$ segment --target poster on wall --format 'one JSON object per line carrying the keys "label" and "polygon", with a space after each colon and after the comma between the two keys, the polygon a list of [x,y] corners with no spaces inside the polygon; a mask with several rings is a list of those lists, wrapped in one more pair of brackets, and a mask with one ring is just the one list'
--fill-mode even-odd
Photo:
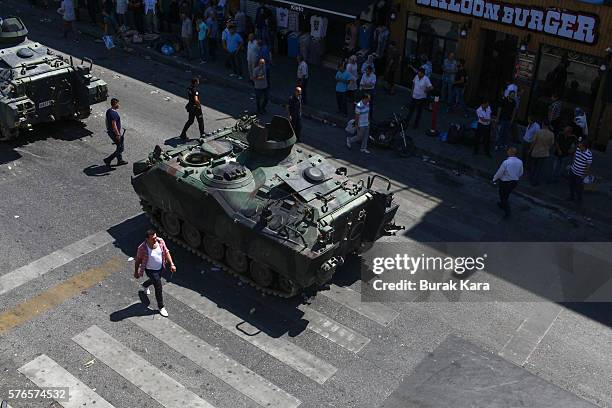
{"label": "poster on wall", "polygon": [[527,86],[530,86],[532,83],[535,75],[536,63],[536,54],[529,52],[522,52],[517,55],[517,59],[515,65],[514,77],[517,82]]}

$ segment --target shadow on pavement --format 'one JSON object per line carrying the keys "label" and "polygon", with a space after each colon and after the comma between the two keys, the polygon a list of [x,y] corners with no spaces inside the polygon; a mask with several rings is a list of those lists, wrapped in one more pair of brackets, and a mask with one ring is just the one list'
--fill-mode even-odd
{"label": "shadow on pavement", "polygon": [[[310,149],[350,165],[349,174],[353,175],[360,171],[378,173],[391,179],[393,183],[421,194],[424,200],[433,198],[438,204],[413,217],[413,224],[407,227],[403,235],[416,241],[428,242],[441,241],[471,242],[486,241],[490,242],[515,241],[537,242],[550,240],[550,236],[537,229],[524,229],[524,225],[508,222],[501,222],[502,215],[495,207],[497,191],[491,187],[472,191],[468,176],[452,175],[437,170],[432,177],[426,172],[436,165],[429,162],[420,163],[420,158],[399,159],[394,152],[375,151],[369,156],[361,154],[355,149],[348,151],[344,145],[343,135],[329,127],[329,134],[309,134],[306,128],[303,140]],[[163,65],[148,59],[139,59],[138,55],[118,53],[109,54],[102,44],[92,42],[85,52],[101,67],[151,85],[182,98],[193,72],[175,67],[175,75],[170,79],[162,75],[157,67]],[[262,304],[261,296],[244,288],[236,289],[235,282],[229,287],[222,286],[214,289],[223,294],[219,295],[211,289],[212,281],[207,279],[205,288],[201,289],[203,294],[250,322],[254,322],[260,313],[250,314],[248,306],[252,304]],[[300,322],[299,300],[271,300],[268,296],[263,303],[277,306],[281,312],[287,313],[292,324],[275,321],[265,322],[268,334],[275,335],[301,327]],[[29,26],[33,40],[40,39],[46,44],[68,54],[80,54],[86,49],[47,35],[38,23]],[[237,118],[250,102],[246,94],[242,105],[224,98],[209,97],[204,101],[207,107]],[[557,241],[601,241],[601,235],[593,234],[587,229],[579,231],[567,228],[566,233],[558,235]],[[143,229],[135,235],[131,233],[119,239],[116,244],[129,256],[134,255],[136,245],[141,241]],[[345,265],[334,279],[339,285],[349,286],[360,278],[353,269]],[[203,263],[180,249],[181,257],[191,260],[189,266],[194,267]],[[182,274],[174,282],[194,289],[197,282],[185,281]],[[593,313],[586,316],[602,319],[603,313]],[[165,141],[166,145],[174,146],[176,137]],[[412,165],[424,171],[408,171]],[[33,21],[41,12],[34,8]],[[231,282],[234,278],[224,277],[223,282]],[[214,124],[206,123],[207,129],[215,128]],[[483,220],[482,211],[486,211],[488,219]],[[244,298],[240,294],[246,291],[250,295]],[[412,206],[413,202],[407,202],[404,207]],[[116,228],[130,228],[122,224]],[[459,212],[452,203],[461,207]],[[212,86],[208,90],[220,89]],[[474,206],[479,201],[480,207]]]}
{"label": "shadow on pavement", "polygon": [[91,165],[83,169],[83,173],[90,177],[94,177],[109,176],[112,171],[116,171],[114,167],[110,167],[110,168],[105,165]]}
{"label": "shadow on pavement", "polygon": [[158,314],[158,312],[148,309],[146,304],[140,303],[135,303],[123,309],[114,312],[110,314],[110,321],[114,322],[118,322],[131,317],[146,316]]}

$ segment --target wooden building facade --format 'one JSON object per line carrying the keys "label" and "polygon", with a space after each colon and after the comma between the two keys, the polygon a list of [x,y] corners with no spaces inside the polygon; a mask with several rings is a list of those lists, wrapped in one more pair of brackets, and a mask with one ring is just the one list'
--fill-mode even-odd
{"label": "wooden building facade", "polygon": [[506,85],[511,82],[518,85],[521,104],[519,119],[525,121],[528,115],[544,117],[553,92],[559,94],[564,102],[565,114],[572,119],[574,110],[577,106],[585,111],[589,120],[589,136],[598,148],[605,148],[612,132],[612,6],[587,4],[578,0],[526,0],[516,1],[464,0],[403,0],[395,5],[391,33],[404,55],[399,81],[409,86],[415,72],[410,67],[420,66],[425,58],[432,64],[434,82],[440,80],[443,60],[449,52],[455,52],[457,57],[465,60],[469,78],[465,97],[472,107],[485,98],[493,102],[499,99]]}

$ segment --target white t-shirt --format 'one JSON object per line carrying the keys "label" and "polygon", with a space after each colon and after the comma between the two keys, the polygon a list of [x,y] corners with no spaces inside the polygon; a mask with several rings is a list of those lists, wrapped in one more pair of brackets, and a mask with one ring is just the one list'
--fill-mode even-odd
{"label": "white t-shirt", "polygon": [[326,18],[319,16],[315,16],[313,15],[310,20],[311,32],[311,36],[317,38],[322,38],[326,36],[327,20]]}
{"label": "white t-shirt", "polygon": [[277,26],[281,28],[287,28],[288,26],[289,14],[289,10],[280,7],[276,9]]}
{"label": "white t-shirt", "polygon": [[160,270],[162,267],[162,254],[161,245],[158,243],[156,248],[152,249],[147,246],[148,255],[148,259],[145,268],[152,270]]}
{"label": "white t-shirt", "polygon": [[419,78],[416,74],[413,81],[414,84],[413,95],[412,95],[414,99],[423,99],[427,97],[427,89],[432,86],[431,82],[427,76],[423,76],[423,78]]}
{"label": "white t-shirt", "polygon": [[485,125],[489,125],[491,122],[491,117],[492,111],[490,106],[485,109],[481,106],[476,111],[479,123]]}
{"label": "white t-shirt", "polygon": [[356,115],[360,115],[358,117],[358,126],[361,127],[368,127],[369,125],[369,114],[370,110],[369,105],[364,104],[361,100],[356,106],[355,111]]}
{"label": "white t-shirt", "polygon": [[301,79],[304,78],[308,78],[308,66],[306,62],[304,61],[303,61],[298,65],[297,74],[297,78]]}
{"label": "white t-shirt", "polygon": [[357,88],[357,83],[356,83],[358,76],[358,68],[356,63],[348,63],[346,67],[346,71],[350,73],[352,77],[352,81],[348,84],[347,89],[350,90],[356,90]]}
{"label": "white t-shirt", "polygon": [[365,74],[363,75],[360,82],[360,86],[362,90],[370,90],[375,88],[376,82],[377,79],[375,74],[374,73],[370,74],[371,75]]}
{"label": "white t-shirt", "polygon": [[59,12],[63,15],[63,19],[66,21],[74,21],[76,20],[76,16],[73,1],[71,0],[63,0],[60,9],[57,11]]}
{"label": "white t-shirt", "polygon": [[156,10],[156,6],[157,0],[144,0],[144,4],[145,12],[146,15],[149,11],[155,14]]}

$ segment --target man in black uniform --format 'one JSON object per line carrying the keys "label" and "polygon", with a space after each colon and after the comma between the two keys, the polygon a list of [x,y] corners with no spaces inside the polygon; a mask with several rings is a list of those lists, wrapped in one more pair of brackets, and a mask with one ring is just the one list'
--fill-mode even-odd
{"label": "man in black uniform", "polygon": [[302,124],[301,126],[302,110],[302,90],[299,86],[295,88],[294,93],[290,97],[288,102],[287,109],[288,117],[294,130],[298,143],[301,138],[301,132]]}
{"label": "man in black uniform", "polygon": [[189,101],[185,107],[189,114],[189,118],[184,127],[180,136],[182,140],[187,140],[187,136],[186,133],[189,128],[194,122],[194,121],[197,118],[201,138],[204,134],[204,126],[202,109],[199,94],[199,78],[193,78],[191,82],[191,86],[188,90],[188,99]]}

